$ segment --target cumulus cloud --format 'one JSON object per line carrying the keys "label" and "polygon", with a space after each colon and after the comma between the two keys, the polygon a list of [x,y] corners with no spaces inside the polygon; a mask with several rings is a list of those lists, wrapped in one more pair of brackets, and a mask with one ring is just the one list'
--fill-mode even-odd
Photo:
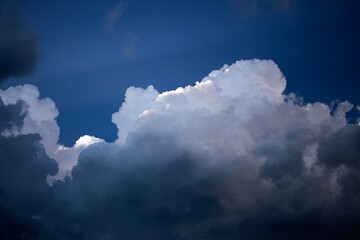
{"label": "cumulus cloud", "polygon": [[82,150],[91,145],[96,143],[103,142],[104,142],[104,140],[93,136],[85,135],[78,139],[72,147],[66,147],[62,145],[58,145],[56,151],[50,155],[54,156],[53,157],[57,162],[59,166],[60,171],[59,172],[52,180],[65,178],[67,176],[71,176],[71,171],[73,167],[77,164],[77,160],[79,155]]}
{"label": "cumulus cloud", "polygon": [[22,77],[32,72],[40,58],[39,49],[38,51],[39,38],[30,33],[23,24],[17,19],[16,2],[15,0],[5,0],[3,3],[3,12],[0,24],[0,82],[10,77]]}
{"label": "cumulus cloud", "polygon": [[[40,142],[40,136],[37,134],[25,134],[27,135],[6,136],[0,135],[0,234],[0,239],[40,239],[41,232],[43,232],[41,216],[46,212],[46,208],[52,203],[52,194],[50,186],[46,182],[47,175],[55,175],[57,172],[57,166],[56,162],[48,157],[45,152],[43,146]],[[24,102],[18,101],[12,104],[4,104],[0,96],[0,132],[8,132],[14,129],[21,129],[24,122],[27,112]]]}
{"label": "cumulus cloud", "polygon": [[15,104],[20,101],[24,103],[27,110],[27,114],[25,114],[21,128],[13,128],[4,130],[1,134],[4,136],[13,136],[31,134],[38,134],[41,138],[41,142],[44,146],[44,150],[48,156],[56,160],[60,169],[56,178],[62,178],[70,174],[72,167],[76,164],[78,156],[81,150],[92,144],[104,140],[88,135],[80,137],[73,147],[66,147],[58,143],[60,133],[60,129],[57,124],[56,119],[59,113],[54,102],[49,98],[40,98],[40,94],[36,86],[27,84],[22,86],[10,87],[5,90],[0,89],[0,95],[5,105],[10,105]]}
{"label": "cumulus cloud", "polygon": [[332,107],[322,103],[306,104],[292,94],[284,95],[286,83],[285,78],[275,63],[269,60],[240,61],[212,72],[199,83],[159,94],[151,85],[145,89],[130,87],[127,92],[125,100],[118,112],[113,115],[113,121],[119,128],[117,143],[98,143],[83,150],[72,172],[73,178],[53,184],[59,197],[57,201],[70,206],[66,211],[55,211],[48,221],[59,227],[62,237],[66,239],[73,237],[88,239],[287,239],[338,239],[359,236],[359,206],[358,202],[360,177],[357,167],[360,157],[358,149],[359,126],[346,123],[346,114],[352,107],[351,103],[345,102]]}
{"label": "cumulus cloud", "polygon": [[[58,161],[60,169],[72,170],[71,176],[55,182],[49,188],[53,196],[47,200],[49,205],[31,218],[37,220],[38,239],[222,239],[355,239],[360,237],[360,207],[359,203],[360,187],[360,125],[347,123],[346,114],[354,106],[347,102],[339,102],[332,106],[322,103],[307,103],[293,94],[285,94],[286,80],[276,64],[270,60],[250,60],[237,62],[214,71],[193,86],[180,87],[175,90],[159,93],[152,85],[145,89],[132,87],[127,90],[124,102],[117,112],[113,114],[112,121],[118,126],[118,140],[113,143],[107,143],[94,137],[84,136],[71,148],[57,146],[56,150],[62,152],[62,161]],[[32,86],[21,86],[17,90],[11,89],[0,92],[7,110],[0,110],[6,120],[15,113],[23,127],[8,120],[0,121],[8,130],[1,129],[2,138],[24,137],[28,117],[36,125],[36,118],[40,116],[47,128],[55,120],[57,113],[50,100],[40,99],[36,91],[32,91],[33,98],[26,97]],[[73,158],[68,156],[66,151],[74,151],[80,156],[65,167],[61,167],[62,162]],[[37,129],[32,131],[42,138],[46,151],[46,134]],[[11,99],[9,95],[22,97]],[[32,111],[37,117],[29,117]],[[46,183],[43,172],[42,184]],[[20,110],[27,105],[27,111]]]}
{"label": "cumulus cloud", "polygon": [[150,107],[151,102],[153,102],[159,94],[154,88],[153,86],[150,86],[146,89],[132,87],[128,88],[125,95],[125,101],[122,105],[119,111],[113,114],[112,118],[112,122],[117,125],[118,129],[118,142],[124,143],[127,136],[130,130],[134,128],[135,122],[138,117],[142,113]]}
{"label": "cumulus cloud", "polygon": [[50,155],[55,151],[60,132],[60,130],[56,122],[56,118],[59,113],[56,107],[54,102],[49,98],[40,99],[40,94],[36,86],[26,84],[26,85],[14,87],[11,87],[5,90],[0,90],[0,96],[5,104],[14,104],[19,101],[23,101],[26,105],[28,113],[26,114],[23,125],[19,132],[12,133],[16,135],[18,134],[39,133],[43,140],[42,141],[45,147],[47,154]]}

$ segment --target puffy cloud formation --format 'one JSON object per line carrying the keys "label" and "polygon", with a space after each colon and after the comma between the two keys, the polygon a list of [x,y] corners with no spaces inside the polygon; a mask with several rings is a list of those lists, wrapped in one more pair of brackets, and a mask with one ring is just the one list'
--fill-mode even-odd
{"label": "puffy cloud formation", "polygon": [[18,21],[17,17],[16,4],[15,0],[4,0],[2,8],[3,12],[2,16],[2,20],[0,23],[0,82],[10,77],[22,77],[32,72],[40,58],[38,47],[39,39],[30,33],[23,24]]}
{"label": "puffy cloud formation", "polygon": [[59,114],[54,102],[50,98],[40,99],[40,94],[36,86],[26,84],[26,85],[14,87],[11,87],[5,90],[0,90],[0,96],[3,100],[6,105],[10,104],[14,104],[19,101],[21,101],[26,104],[27,111],[22,128],[17,131],[5,133],[15,135],[19,134],[38,133],[41,137],[46,151],[49,156],[56,151],[58,138],[59,138],[60,130],[56,122],[56,118]]}
{"label": "puffy cloud formation", "polygon": [[60,131],[59,127],[57,124],[56,119],[59,113],[53,101],[49,98],[41,99],[39,91],[35,86],[26,84],[22,86],[12,87],[5,90],[0,90],[0,95],[5,105],[13,105],[20,101],[24,103],[27,112],[24,116],[23,123],[21,128],[7,128],[0,133],[4,136],[13,136],[31,134],[38,134],[41,138],[41,142],[44,146],[44,150],[48,156],[56,160],[59,166],[59,171],[56,177],[58,179],[62,178],[70,174],[72,167],[76,164],[78,156],[81,150],[92,144],[104,140],[91,136],[87,136],[80,137],[73,147],[66,147],[58,143]]}
{"label": "puffy cloud formation", "polygon": [[[40,136],[37,134],[25,134],[27,135],[6,136],[0,135],[0,239],[40,239],[41,232],[43,232],[43,223],[41,217],[52,202],[52,191],[46,181],[47,175],[55,175],[57,172],[57,166],[56,162],[48,157],[45,152],[43,146],[40,142]],[[0,132],[12,131],[15,129],[21,129],[26,115],[26,109],[24,103],[19,101],[13,104],[4,104],[0,97]]]}
{"label": "puffy cloud formation", "polygon": [[113,115],[113,121],[119,128],[117,143],[101,143],[90,146],[81,153],[77,164],[72,172],[73,178],[53,184],[58,196],[57,202],[70,206],[66,211],[56,211],[49,218],[58,229],[64,239],[247,239],[341,239],[359,236],[359,197],[360,175],[358,169],[360,159],[359,144],[360,130],[358,125],[347,124],[345,113],[353,107],[349,102],[340,103],[334,108],[322,103],[304,104],[297,96],[283,94],[286,84],[284,76],[273,61],[252,60],[239,62],[212,72],[194,86],[189,86],[160,94],[151,86],[146,89],[130,87],[127,92],[125,100],[118,112]]}
{"label": "puffy cloud formation", "polygon": [[104,140],[99,138],[94,137],[94,136],[85,135],[81,137],[80,137],[72,147],[66,147],[62,145],[58,145],[56,150],[52,155],[54,159],[58,162],[60,171],[59,172],[53,180],[58,179],[62,179],[67,176],[71,176],[71,171],[73,167],[77,164],[77,160],[79,155],[82,150],[91,145],[96,143],[103,142],[104,142]]}
{"label": "puffy cloud formation", "polygon": [[[346,113],[354,107],[348,102],[338,103],[334,106],[318,103],[307,104],[293,94],[284,94],[286,80],[276,64],[270,60],[240,61],[212,72],[196,85],[160,93],[151,86],[145,89],[131,87],[127,90],[124,102],[112,120],[118,127],[118,140],[114,143],[107,143],[92,137],[81,137],[72,149],[83,148],[69,178],[55,182],[49,188],[53,196],[47,200],[48,205],[33,217],[38,223],[33,239],[159,239],[214,239],[218,240],[247,239],[356,239],[360,237],[360,144],[360,125],[347,123]],[[10,103],[2,91],[0,94],[9,110],[4,112],[5,119],[17,110],[18,121],[25,123],[32,110],[31,100],[18,99],[28,104],[28,112],[19,111],[18,100]],[[4,120],[0,126],[8,127],[1,138],[12,138],[23,129],[10,121]],[[28,235],[21,234],[25,240]],[[37,170],[29,168],[30,172]]]}

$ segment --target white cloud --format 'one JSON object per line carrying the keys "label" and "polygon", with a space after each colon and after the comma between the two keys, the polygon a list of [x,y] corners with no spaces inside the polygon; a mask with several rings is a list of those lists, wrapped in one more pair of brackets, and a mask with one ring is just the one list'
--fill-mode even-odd
{"label": "white cloud", "polygon": [[[247,61],[239,61],[230,66],[226,65],[219,70],[213,71],[200,82],[196,82],[194,86],[180,87],[175,90],[160,93],[151,86],[146,89],[131,87],[127,90],[124,102],[117,113],[113,113],[112,120],[118,127],[118,137],[117,144],[131,144],[132,136],[149,134],[174,140],[177,145],[195,153],[208,153],[214,161],[220,158],[240,158],[245,156],[267,142],[280,142],[285,139],[290,127],[303,128],[312,132],[312,138],[316,138],[323,130],[324,126],[328,127],[329,134],[338,130],[346,124],[346,113],[353,107],[349,102],[339,103],[337,108],[333,112],[331,107],[321,103],[308,104],[304,105],[293,96],[284,95],[286,84],[285,78],[275,63],[270,60],[251,60]],[[71,147],[65,147],[58,143],[60,130],[56,120],[58,112],[54,102],[48,98],[41,99],[38,89],[30,84],[16,87],[11,87],[6,90],[0,90],[0,96],[6,104],[13,104],[20,100],[26,102],[28,113],[24,120],[24,124],[20,132],[7,132],[2,134],[11,135],[33,133],[38,133],[41,137],[47,154],[58,162],[60,171],[56,178],[62,178],[70,173],[81,151],[91,144],[105,141],[93,136],[83,136]],[[251,160],[256,162],[261,160]]]}
{"label": "white cloud", "polygon": [[76,165],[78,156],[83,149],[92,144],[103,141],[103,140],[95,137],[86,135],[79,138],[76,142],[73,147],[69,148],[63,146],[58,143],[60,131],[59,127],[57,124],[56,119],[59,113],[53,101],[49,98],[45,98],[41,99],[39,92],[36,86],[26,84],[22,86],[12,87],[5,90],[0,90],[0,96],[5,105],[14,104],[21,99],[26,105],[27,111],[22,128],[18,131],[12,132],[6,132],[2,134],[6,136],[33,133],[38,133],[42,139],[41,142],[44,146],[45,151],[47,155],[57,161],[59,168],[59,173],[54,177],[58,179],[69,175],[73,166]]}
{"label": "white cloud", "polygon": [[[127,90],[125,100],[118,112],[113,115],[113,121],[119,129],[117,143],[100,143],[86,148],[79,157],[78,164],[73,170],[73,179],[67,183],[63,195],[74,209],[73,214],[74,219],[79,219],[78,212],[85,213],[88,221],[78,222],[86,239],[97,239],[104,235],[119,239],[130,237],[134,239],[261,239],[265,236],[274,240],[281,234],[285,240],[295,237],[309,239],[314,236],[303,230],[303,224],[316,226],[321,236],[333,236],[333,224],[323,219],[327,217],[337,220],[335,226],[346,220],[350,223],[357,221],[360,210],[358,203],[360,180],[358,141],[360,134],[360,126],[347,123],[346,114],[353,107],[349,102],[337,103],[331,106],[321,103],[304,104],[302,99],[293,94],[285,95],[286,81],[277,65],[271,60],[240,61],[212,72],[193,86],[180,87],[174,90],[159,93],[151,85],[146,89],[132,87]],[[129,223],[142,229],[141,233],[127,227]],[[121,227],[111,228],[112,223],[124,224],[125,234]],[[102,224],[90,219],[103,218]],[[337,231],[343,233],[347,230],[340,227]],[[343,204],[349,204],[347,208],[342,208]],[[280,230],[273,229],[276,224]]]}
{"label": "white cloud", "polygon": [[295,97],[290,98],[283,93],[287,84],[282,73],[274,62],[270,60],[251,60],[249,61],[239,61],[231,66],[225,65],[222,69],[213,71],[200,82],[197,82],[194,86],[180,87],[172,91],[167,91],[160,94],[151,86],[145,89],[131,87],[127,90],[125,101],[117,113],[113,113],[113,122],[118,126],[118,143],[124,143],[131,134],[145,133],[163,136],[170,136],[176,140],[178,144],[186,146],[195,151],[210,151],[214,154],[220,156],[225,152],[240,156],[257,147],[260,141],[271,141],[271,138],[278,139],[284,138],[289,127],[295,125],[319,132],[324,124],[334,131],[340,128],[346,124],[345,113],[351,109],[352,105],[346,102],[339,104],[337,109],[331,115],[331,108],[324,104],[318,103],[303,105],[297,103]]}
{"label": "white cloud", "polygon": [[[322,103],[306,103],[294,94],[285,95],[286,80],[276,64],[270,60],[237,61],[213,72],[193,86],[180,87],[174,90],[160,93],[151,86],[146,89],[131,87],[127,90],[124,102],[112,119],[118,128],[118,140],[112,144],[92,136],[83,136],[70,148],[58,144],[59,128],[56,123],[57,109],[51,99],[40,99],[37,87],[27,85],[0,91],[0,96],[6,105],[22,99],[29,108],[22,129],[10,131],[0,138],[4,143],[14,141],[13,146],[22,139],[11,138],[10,134],[40,133],[47,154],[57,160],[60,170],[57,179],[72,174],[72,178],[52,182],[51,193],[55,200],[50,202],[49,211],[44,210],[38,221],[46,223],[42,227],[57,238],[70,239],[76,236],[92,240],[104,238],[123,239],[261,239],[265,236],[273,240],[281,235],[285,240],[294,238],[309,239],[319,236],[329,238],[335,234],[342,235],[347,233],[348,227],[358,225],[360,186],[359,144],[360,132],[359,125],[347,123],[346,114],[353,106],[347,102],[336,102],[330,106]],[[1,123],[2,129],[13,127],[6,123],[13,113],[18,113],[23,105],[1,108],[5,118]],[[39,161],[43,175],[38,180],[44,182],[44,174],[55,173],[54,164],[44,165],[45,161]],[[304,231],[304,227],[316,226],[318,235]],[[31,178],[34,169],[30,168],[21,174]],[[35,134],[26,143],[39,141]],[[8,157],[8,168],[17,169]],[[30,163],[36,163],[39,158],[34,157]],[[6,180],[2,184],[12,190]],[[15,178],[12,172],[8,179]],[[26,155],[34,155],[32,150]]]}
{"label": "white cloud", "polygon": [[34,133],[39,133],[42,138],[42,143],[44,144],[45,150],[48,155],[52,157],[53,153],[56,151],[58,138],[59,138],[60,130],[56,122],[56,118],[59,113],[56,107],[54,102],[49,98],[39,99],[40,94],[36,86],[26,84],[26,85],[14,87],[11,87],[5,90],[0,90],[0,96],[3,100],[5,104],[14,104],[18,101],[21,100],[25,102],[27,106],[28,113],[25,118],[23,127],[20,132],[21,134]]}
{"label": "white cloud", "polygon": [[154,86],[150,86],[146,89],[132,87],[128,88],[125,95],[125,101],[119,110],[119,112],[113,114],[112,118],[112,122],[117,125],[118,129],[118,142],[122,143],[124,142],[129,131],[134,128],[135,122],[138,117],[147,109],[149,108],[150,104],[160,94],[152,87]]}
{"label": "white cloud", "polygon": [[78,156],[80,155],[81,151],[85,149],[87,147],[93,144],[101,142],[104,142],[104,140],[99,138],[94,137],[94,136],[85,135],[81,137],[80,137],[72,147],[67,147],[60,145],[58,145],[57,149],[52,155],[53,158],[57,161],[59,168],[59,172],[55,177],[55,179],[62,179],[66,176],[71,176],[71,171],[73,167],[77,164]]}

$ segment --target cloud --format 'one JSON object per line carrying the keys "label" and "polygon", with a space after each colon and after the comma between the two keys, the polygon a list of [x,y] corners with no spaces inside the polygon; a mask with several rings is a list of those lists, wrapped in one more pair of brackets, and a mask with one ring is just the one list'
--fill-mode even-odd
{"label": "cloud", "polygon": [[71,176],[71,171],[73,167],[77,164],[77,161],[78,157],[82,150],[83,150],[87,147],[93,144],[101,142],[104,142],[104,140],[99,138],[93,137],[95,136],[84,135],[78,139],[72,147],[66,147],[62,145],[57,145],[57,148],[54,153],[51,154],[56,161],[58,162],[60,170],[58,174],[53,179],[52,177],[52,181],[55,181],[57,179],[62,179],[66,177],[67,176]]}
{"label": "cloud", "polygon": [[32,72],[37,64],[40,58],[38,47],[39,43],[39,38],[30,33],[26,28],[23,23],[19,22],[17,18],[16,4],[15,0],[5,0],[3,3],[3,17],[0,23],[0,82],[8,78],[12,77],[16,78],[26,76]]}
{"label": "cloud", "polygon": [[[111,120],[118,126],[118,140],[113,143],[107,143],[94,137],[84,136],[71,148],[77,154],[62,154],[62,161],[58,161],[60,169],[72,170],[71,175],[46,187],[51,193],[46,208],[29,207],[36,225],[37,239],[215,239],[229,240],[236,239],[356,239],[360,237],[360,207],[359,203],[360,191],[359,151],[360,125],[347,123],[346,114],[354,106],[347,102],[339,102],[331,106],[321,103],[305,103],[293,94],[285,94],[286,80],[276,64],[270,60],[249,60],[237,62],[214,71],[193,86],[182,87],[161,93],[151,86],[146,89],[131,87],[127,90],[124,102]],[[50,100],[40,99],[36,88],[32,86],[22,86],[0,92],[6,111],[0,109],[3,119],[0,124],[8,129],[1,137],[7,139],[37,135],[37,141],[55,142],[58,151],[65,149],[35,127],[34,133],[27,135],[23,131],[30,120],[36,125],[36,119],[41,119],[41,128],[50,127],[58,114]],[[62,162],[75,156],[79,157],[66,166],[61,167]],[[45,173],[55,175],[50,171],[43,171],[41,185],[45,186]],[[24,192],[30,203],[33,198],[32,192]],[[18,120],[8,120],[15,112]],[[5,219],[9,225],[13,220]],[[27,167],[31,171],[37,168]],[[22,106],[27,106],[24,113]]]}
{"label": "cloud", "polygon": [[119,112],[114,113],[112,116],[112,122],[117,125],[118,129],[118,142],[124,143],[128,134],[130,130],[134,128],[135,122],[138,117],[142,113],[150,107],[151,102],[153,102],[159,94],[157,90],[155,90],[153,86],[150,86],[146,89],[132,87],[128,88],[125,95],[125,101],[119,110]]}
{"label": "cloud", "polygon": [[[46,182],[47,175],[55,175],[57,172],[57,166],[56,162],[48,157],[45,152],[43,146],[40,142],[40,136],[37,134],[25,134],[27,135],[7,136],[0,135],[0,203],[0,239],[33,239],[35,236],[38,240],[42,230],[42,225],[41,216],[45,213],[46,209],[52,202],[52,192],[50,187]],[[14,129],[22,129],[27,112],[25,105],[21,100],[13,104],[4,104],[0,97],[0,132],[8,132]]]}
{"label": "cloud", "polygon": [[128,5],[128,4],[126,1],[122,0],[118,0],[118,1],[114,7],[106,14],[105,19],[106,22],[109,27],[113,27],[120,17],[122,17],[123,14]]}
{"label": "cloud", "polygon": [[121,50],[125,57],[129,59],[133,59],[136,58],[137,54],[136,52],[137,44],[139,39],[133,34],[127,34],[126,40],[121,44],[120,45]]}
{"label": "cloud", "polygon": [[34,85],[25,84],[25,85],[14,87],[10,87],[5,90],[0,90],[0,95],[5,105],[15,104],[20,101],[24,103],[28,112],[24,117],[23,124],[20,129],[14,128],[2,132],[2,135],[7,136],[14,136],[30,134],[38,134],[41,138],[40,142],[44,145],[44,150],[48,156],[56,160],[60,168],[56,178],[63,178],[67,175],[69,175],[72,168],[77,163],[77,158],[81,150],[92,144],[104,140],[88,135],[80,137],[73,147],[66,147],[58,143],[60,133],[60,129],[57,124],[56,119],[59,113],[53,101],[49,98],[41,99],[38,89]]}
{"label": "cloud", "polygon": [[353,107],[349,102],[340,103],[334,108],[322,103],[305,104],[293,95],[284,95],[286,83],[284,76],[273,61],[267,60],[240,61],[212,72],[196,85],[160,93],[151,86],[145,89],[130,87],[126,93],[125,101],[117,113],[113,114],[113,121],[119,129],[117,142],[95,144],[83,150],[72,172],[72,178],[54,184],[60,202],[70,206],[66,211],[56,211],[47,220],[60,228],[61,237],[67,239],[73,237],[88,239],[206,239],[283,239],[295,238],[304,239],[336,239],[359,236],[359,206],[358,202],[360,177],[357,167],[360,156],[358,150],[359,126],[346,123],[346,113]]}

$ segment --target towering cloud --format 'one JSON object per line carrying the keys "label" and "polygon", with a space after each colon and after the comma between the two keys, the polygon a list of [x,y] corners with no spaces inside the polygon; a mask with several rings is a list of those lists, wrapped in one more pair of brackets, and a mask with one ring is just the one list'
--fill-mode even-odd
{"label": "towering cloud", "polygon": [[58,226],[64,239],[71,236],[87,239],[313,239],[339,239],[359,236],[358,226],[360,209],[358,204],[360,177],[357,167],[360,157],[358,142],[360,126],[347,124],[345,114],[353,107],[349,102],[340,103],[334,108],[321,103],[305,104],[292,94],[286,96],[283,92],[286,84],[285,78],[273,61],[240,61],[212,72],[199,83],[160,94],[151,86],[146,89],[129,88],[124,102],[119,111],[113,115],[113,121],[119,129],[117,142],[92,145],[83,151],[76,166],[72,172],[73,179],[55,183],[54,188],[58,193],[58,201],[70,205],[67,211],[57,211],[48,219]]}
{"label": "towering cloud", "polygon": [[2,18],[0,24],[0,82],[10,77],[22,77],[32,72],[40,58],[38,47],[39,39],[30,33],[22,23],[17,19],[16,2],[15,0],[3,0],[3,6]]}
{"label": "towering cloud", "polygon": [[[35,211],[38,206],[30,206],[32,220],[37,220],[36,237],[40,239],[191,239],[356,239],[360,237],[360,187],[360,145],[360,125],[347,123],[346,113],[354,107],[348,102],[338,103],[334,106],[318,103],[305,103],[293,94],[285,95],[286,80],[276,64],[270,60],[251,60],[237,62],[212,72],[196,85],[160,93],[151,86],[145,89],[132,87],[127,90],[125,100],[118,112],[113,114],[112,121],[118,126],[118,140],[114,143],[107,143],[93,137],[83,136],[71,149],[57,145],[57,138],[46,132],[55,132],[57,111],[51,100],[39,98],[36,88],[29,86],[13,88],[0,92],[6,110],[2,115],[5,120],[15,112],[18,120],[0,122],[7,129],[2,131],[2,138],[7,139],[36,135],[41,137],[47,153],[57,159],[59,151],[73,151],[80,156],[68,165],[61,163],[73,158],[64,153],[58,163],[63,175],[72,168],[71,176],[54,182],[51,187],[45,185],[44,173],[55,175],[52,171],[42,171],[42,183],[52,194],[47,200],[48,206]],[[4,227],[0,231],[9,234],[11,221],[6,218]],[[25,192],[23,196],[33,199],[32,193]],[[1,187],[11,189],[3,180]],[[6,169],[13,169],[15,165],[6,165]],[[37,168],[29,167],[30,173]],[[24,112],[22,106],[28,106]]]}

